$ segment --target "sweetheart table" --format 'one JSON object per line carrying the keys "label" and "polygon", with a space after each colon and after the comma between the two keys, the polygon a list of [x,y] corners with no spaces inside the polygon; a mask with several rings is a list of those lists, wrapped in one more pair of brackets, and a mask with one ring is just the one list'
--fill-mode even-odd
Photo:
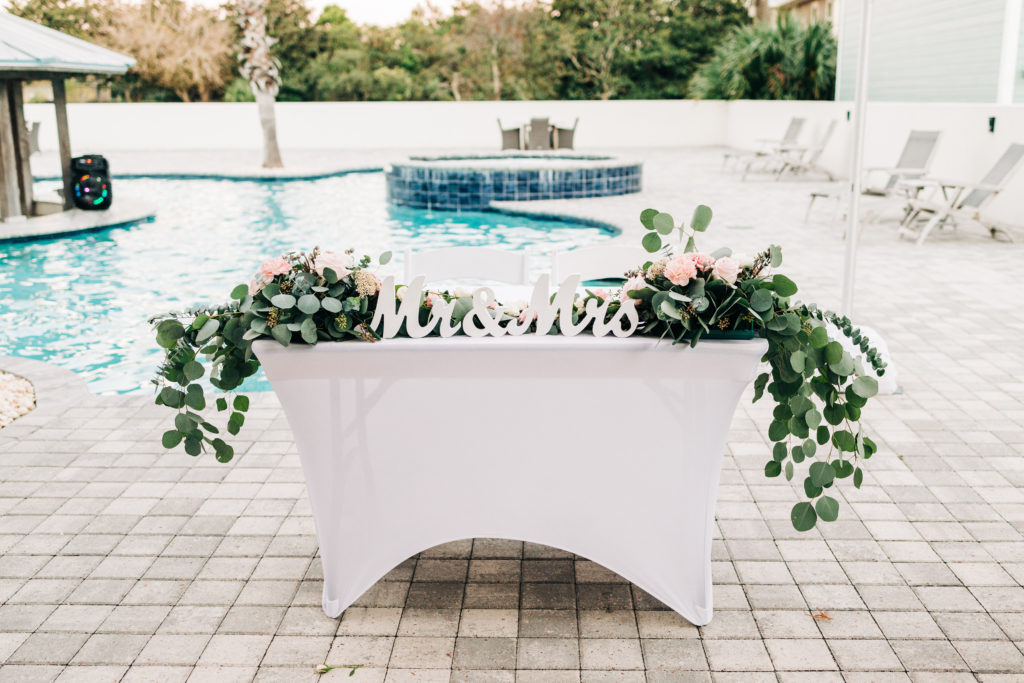
{"label": "sweetheart table", "polygon": [[298,446],[320,547],[324,573],[323,610],[335,618],[392,568],[420,551],[449,541],[478,537],[516,539],[547,545],[582,555],[628,579],[696,625],[707,624],[712,615],[710,555],[717,488],[729,425],[742,391],[754,377],[767,344],[763,339],[703,341],[694,349],[643,337],[525,335],[517,337],[393,339],[372,343],[354,341],[285,348],[272,341],[256,341],[252,346],[281,402]]}

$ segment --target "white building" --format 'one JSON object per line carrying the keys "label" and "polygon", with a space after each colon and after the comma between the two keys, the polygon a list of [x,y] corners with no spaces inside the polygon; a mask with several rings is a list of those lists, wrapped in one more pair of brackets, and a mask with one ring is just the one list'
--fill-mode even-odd
{"label": "white building", "polygon": [[[1022,0],[874,0],[872,8],[869,85],[869,99],[876,101],[997,103],[1001,104],[1024,103],[1024,25],[1022,21]],[[837,83],[837,100],[853,99],[861,18],[861,0],[844,0],[839,8],[839,49]]]}

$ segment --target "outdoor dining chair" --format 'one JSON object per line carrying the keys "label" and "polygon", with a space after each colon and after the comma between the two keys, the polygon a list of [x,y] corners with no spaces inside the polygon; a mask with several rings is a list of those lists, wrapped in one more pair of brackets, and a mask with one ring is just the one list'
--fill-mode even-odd
{"label": "outdoor dining chair", "polygon": [[501,150],[518,150],[522,149],[522,134],[521,127],[505,129],[503,126],[499,117],[497,120],[501,134]]}
{"label": "outdoor dining chair", "polygon": [[552,140],[551,127],[548,118],[532,118],[528,128],[527,139],[527,149],[534,150],[548,150],[552,149]]}
{"label": "outdoor dining chair", "polygon": [[486,280],[518,285],[524,285],[529,283],[528,259],[525,253],[485,247],[450,247],[427,251],[406,251],[404,265],[405,282],[411,282],[414,277],[423,275],[426,282],[463,279],[476,280]]}
{"label": "outdoor dining chair", "polygon": [[650,258],[650,254],[641,248],[625,245],[603,246],[585,247],[563,251],[552,252],[552,283],[557,286],[567,277],[574,274],[580,275],[582,282],[598,280],[615,280],[624,281],[626,271],[637,268]]}
{"label": "outdoor dining chair", "polygon": [[572,128],[567,128],[555,127],[555,145],[556,149],[574,149],[574,137],[575,131],[578,125],[579,118],[577,117],[574,122]]}
{"label": "outdoor dining chair", "polygon": [[[906,213],[899,230],[900,237],[914,237],[920,246],[934,229],[950,224],[955,225],[958,220],[974,221],[986,227],[994,238],[1000,231],[1012,241],[1010,233],[981,219],[981,212],[1005,187],[1009,180],[1024,160],[1024,144],[1012,143],[979,183],[967,183],[951,180],[923,178],[904,182],[914,190],[912,198],[908,201]],[[927,196],[922,196],[922,190],[930,190]]]}
{"label": "outdoor dining chair", "polygon": [[755,160],[776,153],[783,148],[797,146],[806,119],[801,117],[792,117],[781,139],[767,139],[763,138],[756,140],[760,148],[754,151],[732,150],[726,152],[723,157],[723,168],[732,160],[738,162],[742,160]]}

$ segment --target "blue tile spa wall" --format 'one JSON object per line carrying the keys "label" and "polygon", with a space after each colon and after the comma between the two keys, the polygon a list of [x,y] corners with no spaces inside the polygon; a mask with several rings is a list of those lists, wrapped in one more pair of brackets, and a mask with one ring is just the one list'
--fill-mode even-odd
{"label": "blue tile spa wall", "polygon": [[639,192],[641,188],[642,164],[631,164],[613,167],[503,170],[498,169],[434,168],[423,165],[393,164],[386,172],[387,197],[393,204],[421,208],[444,210],[486,210],[492,201],[558,199],[607,196]]}

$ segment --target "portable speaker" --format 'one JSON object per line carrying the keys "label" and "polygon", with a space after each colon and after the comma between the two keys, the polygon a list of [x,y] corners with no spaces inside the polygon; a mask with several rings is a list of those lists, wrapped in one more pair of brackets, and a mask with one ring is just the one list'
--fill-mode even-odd
{"label": "portable speaker", "polygon": [[75,206],[84,210],[104,210],[109,208],[112,202],[112,189],[108,161],[101,155],[84,155],[71,159],[72,179],[72,198]]}

